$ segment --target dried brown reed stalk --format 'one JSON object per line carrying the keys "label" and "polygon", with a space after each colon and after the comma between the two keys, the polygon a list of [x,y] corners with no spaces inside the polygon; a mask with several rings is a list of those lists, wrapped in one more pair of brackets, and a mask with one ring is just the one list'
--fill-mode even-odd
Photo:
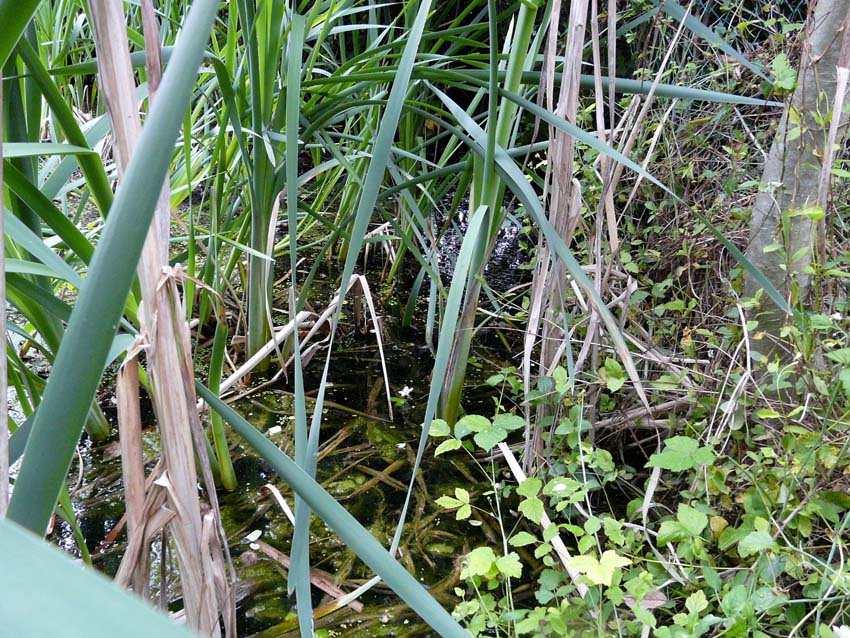
{"label": "dried brown reed stalk", "polygon": [[[548,375],[559,362],[562,343],[566,337],[562,328],[563,300],[567,284],[565,266],[553,259],[541,235],[538,251],[538,260],[532,286],[528,325],[526,329],[523,368],[526,391],[530,390],[532,374],[531,358],[536,349],[535,344],[540,341],[538,368],[540,375]],[[580,74],[589,0],[577,0],[571,3],[567,29],[568,37],[564,54],[564,65],[557,106],[554,105],[554,82],[556,49],[559,33],[561,1],[555,0],[545,53],[545,66],[548,75],[543,81],[547,109],[574,124],[577,112]],[[549,220],[568,246],[580,221],[581,205],[581,186],[573,177],[575,140],[562,131],[550,129],[550,139],[544,188]],[[542,443],[541,433],[527,417],[524,459],[526,470],[533,468]]]}
{"label": "dried brown reed stalk", "polygon": [[[121,578],[144,590],[149,558],[149,541],[166,523],[176,548],[187,622],[205,635],[219,636],[222,621],[227,636],[235,635],[235,615],[219,520],[207,454],[195,406],[194,383],[189,346],[190,338],[174,275],[167,266],[168,218],[168,185],[166,181],[159,199],[155,220],[150,229],[138,270],[142,294],[140,349],[145,350],[148,370],[148,389],[153,402],[160,433],[162,460],[162,472],[144,498],[144,506],[138,493],[141,482],[138,454],[140,427],[131,421],[138,417],[132,402],[137,399],[132,373],[125,369],[122,380],[122,414],[131,420],[122,426],[122,435],[136,439],[121,442],[128,483],[128,502],[132,501],[133,512],[128,514],[128,525],[132,519],[129,547],[120,571]],[[141,134],[141,121],[137,104],[122,3],[105,0],[90,0],[101,86],[111,121],[119,179],[124,173]],[[207,489],[214,506],[214,513],[203,511],[197,488],[196,455],[202,466]],[[148,16],[144,24],[148,51],[159,46],[150,0],[146,0]],[[157,79],[156,56],[148,54],[149,74]],[[138,570],[138,578],[127,576]]]}
{"label": "dried brown reed stalk", "polygon": [[[139,398],[138,349],[134,349],[127,356],[119,371],[116,391],[118,406],[118,421],[122,466],[122,474],[126,505],[126,520],[128,539],[144,538],[146,493],[144,459],[142,443],[142,427]],[[144,597],[149,596],[150,570],[150,562],[149,551],[140,553],[131,574],[129,584],[135,592]]]}
{"label": "dried brown reed stalk", "polygon": [[[339,601],[347,596],[346,592],[337,586],[332,575],[316,568],[310,568],[310,578],[311,582],[314,586],[333,598],[335,603],[334,607],[337,609],[345,605]],[[262,553],[272,560],[279,564],[288,571],[290,567],[290,557],[279,550],[259,539],[256,543]],[[351,601],[346,604],[355,612],[362,612],[364,607],[362,602],[357,601]]]}
{"label": "dried brown reed stalk", "polygon": [[[602,86],[602,59],[598,0],[580,0],[571,3],[567,29],[568,37],[564,52],[564,65],[557,105],[554,104],[555,44],[559,31],[557,14],[560,10],[560,1],[555,2],[544,62],[546,76],[541,80],[547,108],[568,121],[575,123],[578,104],[579,80],[588,12],[590,21],[597,137],[611,147],[618,146],[617,138],[625,138],[617,150],[625,156],[629,155],[644,128],[643,124],[654,101],[654,92],[684,27],[684,20],[680,25],[646,98],[636,96],[617,122],[613,82],[609,83],[606,120],[606,101]],[[532,356],[538,352],[537,372],[542,376],[550,375],[562,360],[570,336],[564,332],[563,297],[568,285],[576,292],[578,302],[587,315],[584,341],[574,363],[576,373],[588,365],[594,369],[599,366],[603,324],[598,308],[584,301],[577,287],[569,281],[564,267],[553,260],[542,240],[531,295],[523,361],[523,373],[526,390],[530,389],[532,378]],[[574,140],[561,131],[551,131],[552,141],[549,148],[544,194],[550,220],[566,244],[570,244],[576,230],[583,221],[581,215],[582,196],[581,186],[574,178]],[[601,153],[597,172],[602,186],[593,226],[587,232],[594,284],[601,297],[607,296],[611,277],[614,272],[619,244],[617,212],[614,205],[614,187],[622,176],[623,166]],[[540,433],[528,419],[524,456],[526,470],[532,470],[541,445]],[[616,39],[609,36],[607,50],[607,76],[616,76]],[[617,20],[617,0],[607,0],[607,29],[609,34],[615,33]],[[614,305],[627,304],[632,282],[626,281],[625,292]],[[631,355],[621,346],[616,348],[621,359],[628,360]],[[537,421],[546,415],[543,407],[538,409]],[[642,387],[636,380],[639,396],[646,397]],[[622,324],[619,330],[630,340]]]}

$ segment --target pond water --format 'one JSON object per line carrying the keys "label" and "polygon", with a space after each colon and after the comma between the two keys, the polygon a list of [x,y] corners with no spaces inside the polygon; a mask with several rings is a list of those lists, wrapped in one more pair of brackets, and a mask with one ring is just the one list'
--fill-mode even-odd
{"label": "pond water", "polygon": [[[422,333],[400,327],[394,318],[403,315],[406,297],[388,289],[372,291],[382,302],[382,334],[395,418],[390,418],[379,353],[374,335],[360,335],[345,325],[334,347],[322,424],[317,480],[385,546],[389,546],[406,495],[421,431],[433,360]],[[290,508],[294,506],[294,495],[275,473],[232,433],[229,446],[240,487],[232,493],[219,492],[222,517],[238,581],[238,635],[262,638],[298,635],[292,599],[288,598],[286,578],[292,526],[269,485],[276,487]],[[434,459],[432,446],[426,453],[415,486],[398,558],[448,610],[456,603],[452,592],[461,571],[458,558],[480,543],[500,544],[496,522],[475,511],[478,526],[458,525],[452,512],[445,513],[433,502],[460,486],[474,492],[483,477],[460,453]],[[95,566],[111,576],[117,571],[126,543],[126,533],[114,533],[124,511],[118,441],[114,440],[95,447],[86,439],[80,448],[72,503]],[[411,638],[434,635],[385,585],[379,583],[358,600],[363,609],[344,608],[316,619],[317,634],[343,638],[388,636]],[[242,396],[231,405],[291,457],[294,425],[291,388],[285,377],[272,383],[255,375],[251,387],[238,389]],[[374,576],[315,515],[311,524],[311,567],[348,593]],[[516,219],[498,236],[486,276],[498,294],[528,281],[529,272],[519,267],[527,257],[522,247]],[[476,387],[475,378],[485,378],[505,365],[504,334],[485,343],[478,338],[467,375],[466,408],[486,414],[494,409],[490,386]],[[440,270],[445,285],[451,281],[451,265],[463,238],[465,218],[461,212],[441,244]],[[333,260],[325,260],[311,288],[315,299],[329,301],[341,274]],[[179,579],[173,564],[167,573],[152,573],[153,597],[164,589],[163,605]],[[308,412],[312,413],[310,388],[319,387],[324,350],[304,370]],[[80,555],[71,526],[58,519],[52,539],[69,552]],[[149,471],[158,455],[158,437],[153,427],[144,433]],[[314,608],[321,611],[331,599],[314,586]],[[280,259],[275,268],[275,278],[287,276],[289,266]],[[400,289],[408,289],[416,273],[401,274]],[[380,281],[380,266],[369,263],[370,281]],[[299,279],[306,276],[309,266],[299,266]],[[155,542],[152,551],[161,556],[161,543]],[[422,298],[417,313],[426,314]],[[171,600],[171,608],[180,609],[180,602]]]}
{"label": "pond water", "polygon": [[[318,474],[319,482],[386,546],[390,544],[407,489],[421,427],[432,363],[430,352],[418,344],[423,338],[385,326],[385,352],[396,418],[390,421],[378,351],[372,336],[344,336],[335,347],[322,430]],[[231,452],[240,486],[235,492],[219,494],[224,525],[238,579],[238,635],[262,638],[297,635],[297,627],[286,585],[286,567],[269,556],[276,551],[289,555],[292,526],[268,485],[276,486],[290,507],[294,504],[292,492],[265,463],[247,450],[234,434],[231,438]],[[444,514],[433,502],[440,496],[481,479],[459,456],[433,458],[433,448],[427,451],[414,492],[398,558],[449,610],[455,603],[452,591],[459,574],[458,558],[485,538],[498,538],[492,521],[482,520],[481,527],[458,526],[452,513]],[[111,575],[117,570],[126,538],[124,533],[103,545],[124,513],[117,440],[94,448],[89,443],[81,447],[79,481],[74,500],[77,516],[96,567]],[[434,633],[381,583],[359,599],[363,606],[357,613],[348,607],[317,619],[316,629],[330,636],[430,636]],[[262,387],[233,403],[236,409],[287,453],[292,454],[291,390],[284,380],[268,385],[255,377],[253,387]],[[374,576],[314,515],[312,527],[311,565],[348,593]],[[53,538],[69,551],[79,553],[68,524],[59,522]],[[305,370],[305,387],[317,387],[321,363],[317,360]],[[155,430],[145,431],[146,456],[151,463],[158,452]],[[314,587],[314,607],[319,610],[331,600]],[[161,574],[154,573],[154,592],[160,589]],[[178,579],[173,571],[164,577],[170,584]],[[482,349],[480,356],[495,357],[495,353]]]}

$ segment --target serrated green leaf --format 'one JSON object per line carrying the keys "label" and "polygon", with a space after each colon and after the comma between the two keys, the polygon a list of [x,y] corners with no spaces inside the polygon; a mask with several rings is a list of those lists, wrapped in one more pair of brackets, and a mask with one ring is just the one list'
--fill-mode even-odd
{"label": "serrated green leaf", "polygon": [[492,386],[498,386],[506,380],[504,374],[499,374],[495,375],[492,375],[486,379],[485,384]]}
{"label": "serrated green leaf", "polygon": [[604,531],[607,537],[614,543],[620,545],[625,544],[625,536],[622,531],[623,522],[619,520],[611,517],[606,517],[604,520]]}
{"label": "serrated green leaf", "polygon": [[748,526],[737,528],[729,526],[725,528],[720,534],[718,538],[718,546],[721,551],[725,551],[737,543],[753,530]]}
{"label": "serrated green leaf", "polygon": [[521,578],[522,572],[522,566],[519,557],[516,553],[512,552],[507,555],[498,558],[496,562],[497,568],[500,573],[507,577],[514,578]]}
{"label": "serrated green leaf", "polygon": [[826,353],[825,356],[832,361],[841,364],[845,366],[850,367],[850,348],[840,348]]}
{"label": "serrated green leaf", "polygon": [[526,423],[524,418],[510,413],[502,413],[495,416],[492,423],[493,426],[507,431],[514,431],[525,427]]}
{"label": "serrated green leaf", "polygon": [[434,419],[431,423],[429,431],[429,436],[434,437],[441,437],[448,436],[451,432],[450,428],[448,424],[445,420],[439,419]]}
{"label": "serrated green leaf", "polygon": [[541,521],[545,512],[543,503],[538,497],[530,497],[532,498],[527,498],[521,502],[518,509],[524,516],[536,524],[540,524]]}
{"label": "serrated green leaf", "polygon": [[466,555],[465,562],[466,571],[469,575],[478,576],[486,576],[491,570],[495,566],[497,558],[492,548],[488,547],[480,547],[473,550]]}
{"label": "serrated green leaf", "polygon": [[677,514],[678,520],[687,531],[694,536],[699,536],[708,524],[708,519],[707,515],[692,507],[685,504],[679,504]]}
{"label": "serrated green leaf", "polygon": [[708,601],[705,594],[702,590],[698,590],[686,598],[685,606],[691,614],[697,615],[702,611],[708,608]]}
{"label": "serrated green leaf", "polygon": [[633,606],[632,609],[636,619],[643,624],[652,628],[656,628],[656,620],[650,611],[645,609],[638,604]]}
{"label": "serrated green leaf", "polygon": [[571,558],[568,562],[568,566],[572,569],[584,574],[593,569],[599,567],[599,562],[595,557],[587,555],[579,555]]}
{"label": "serrated green leaf", "polygon": [[534,558],[539,559],[545,556],[551,552],[553,548],[549,543],[544,542],[537,546],[534,552]]}
{"label": "serrated green leaf", "polygon": [[595,516],[591,516],[584,524],[584,529],[587,534],[595,534],[602,528],[602,523],[599,518]]}
{"label": "serrated green leaf", "polygon": [[582,484],[574,479],[565,477],[556,477],[548,482],[544,489],[544,494],[551,496],[556,496],[560,498],[568,498],[578,490],[582,488]]}
{"label": "serrated green leaf", "polygon": [[461,418],[456,425],[456,429],[459,428],[468,432],[479,432],[490,427],[491,425],[490,421],[485,417],[478,415],[468,415]]}
{"label": "serrated green leaf", "polygon": [[577,548],[579,553],[585,554],[593,549],[597,548],[597,539],[593,536],[584,535],[577,541]]}
{"label": "serrated green leaf", "polygon": [[774,78],[774,87],[782,91],[787,92],[793,91],[796,85],[797,76],[797,72],[791,65],[785,53],[781,53],[775,56],[771,65]]}
{"label": "serrated green leaf", "polygon": [[464,503],[450,496],[444,495],[435,500],[436,504],[444,508],[449,509],[454,509],[459,507],[464,504]]}
{"label": "serrated green leaf", "polygon": [[732,587],[723,597],[721,604],[721,609],[729,616],[734,616],[740,613],[746,605],[749,598],[749,594],[747,588],[743,584],[739,584]]}
{"label": "serrated green leaf", "polygon": [[543,541],[548,543],[549,542],[558,535],[559,530],[559,526],[555,524],[549,524],[543,531]]}
{"label": "serrated green leaf", "polygon": [[584,555],[571,558],[568,563],[569,567],[584,575],[594,584],[610,586],[612,580],[616,570],[631,564],[631,560],[619,555],[612,550],[608,550],[603,553],[601,558],[598,561],[595,557]]}
{"label": "serrated green leaf", "polygon": [[844,392],[846,397],[850,398],[850,368],[845,368],[840,371],[838,375],[838,379]]}
{"label": "serrated green leaf", "polygon": [[694,467],[698,467],[704,465],[711,465],[714,461],[716,457],[712,449],[706,446],[700,446],[694,453],[692,459],[693,459]]}
{"label": "serrated green leaf", "polygon": [[458,500],[463,503],[470,503],[470,494],[466,489],[458,487],[459,488],[455,488],[455,495]]}
{"label": "serrated green leaf", "polygon": [[677,521],[671,521],[663,521],[658,531],[657,538],[657,543],[660,545],[665,545],[672,542],[677,542],[685,540],[688,538],[688,531],[682,524]]}
{"label": "serrated green leaf", "polygon": [[776,542],[768,531],[753,531],[740,540],[738,544],[738,552],[741,557],[745,557],[768,550],[774,550],[777,546]]}
{"label": "serrated green leaf", "polygon": [[662,452],[651,455],[646,467],[656,467],[673,471],[684,471],[702,465],[712,463],[715,457],[713,451],[707,447],[701,447],[696,440],[683,436],[675,436],[666,441],[665,448]]}
{"label": "serrated green leaf", "polygon": [[471,516],[471,506],[467,504],[463,504],[456,513],[456,520],[465,520]]}
{"label": "serrated green leaf", "polygon": [[570,389],[568,372],[562,367],[558,365],[553,372],[553,377],[556,386],[556,390],[560,395],[565,393]]}
{"label": "serrated green leaf", "polygon": [[516,624],[516,631],[518,635],[531,634],[535,634],[539,631],[541,619],[537,616],[530,616],[523,619]]}
{"label": "serrated green leaf", "polygon": [[485,451],[489,451],[507,438],[507,432],[500,428],[490,427],[488,422],[488,427],[475,434],[473,438],[476,444]]}
{"label": "serrated green leaf", "polygon": [[542,480],[535,478],[526,478],[517,488],[517,494],[524,497],[534,497],[538,495],[542,487]]}
{"label": "serrated green leaf", "polygon": [[440,444],[435,451],[435,456],[438,456],[446,452],[456,450],[461,447],[461,442],[457,439],[448,439]]}
{"label": "serrated green leaf", "polygon": [[626,376],[623,368],[617,360],[612,358],[607,358],[604,363],[604,367],[606,380],[606,386],[609,391],[616,392],[624,386],[626,380]]}
{"label": "serrated green leaf", "polygon": [[521,531],[509,539],[509,545],[516,547],[521,547],[536,543],[539,541],[531,534],[525,531]]}

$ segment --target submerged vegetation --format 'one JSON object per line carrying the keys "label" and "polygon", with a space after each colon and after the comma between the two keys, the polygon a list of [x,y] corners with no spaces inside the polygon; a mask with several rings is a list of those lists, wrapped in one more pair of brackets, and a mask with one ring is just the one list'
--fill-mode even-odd
{"label": "submerged vegetation", "polygon": [[[745,2],[634,0],[409,2],[219,0],[0,0],[3,251],[0,385],[6,395],[0,428],[0,607],[9,635],[414,636],[850,637],[850,342],[847,133],[850,110],[850,9],[844,0]],[[80,570],[41,537],[87,564]]]}

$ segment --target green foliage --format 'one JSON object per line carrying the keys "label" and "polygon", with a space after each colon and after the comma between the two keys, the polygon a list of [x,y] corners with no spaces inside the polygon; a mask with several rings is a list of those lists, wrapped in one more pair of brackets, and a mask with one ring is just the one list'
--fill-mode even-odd
{"label": "green foliage", "polygon": [[[627,158],[587,131],[606,126],[609,107],[582,93],[577,123],[567,122],[537,101],[536,88],[547,80],[538,63],[550,13],[546,2],[492,3],[407,4],[222,2],[201,66],[181,54],[191,38],[200,57],[206,27],[175,41],[185,2],[160,6],[166,66],[186,78],[166,118],[151,112],[145,124],[161,139],[112,204],[111,164],[99,155],[107,138],[88,24],[77,5],[0,1],[0,59],[10,59],[6,85],[23,93],[7,110],[5,184],[11,330],[56,369],[47,384],[17,348],[9,348],[10,380],[25,416],[36,414],[32,448],[16,484],[12,515],[42,529],[63,481],[84,417],[90,434],[104,436],[110,427],[92,400],[103,367],[129,345],[139,309],[130,282],[145,219],[121,235],[127,210],[146,206],[158,189],[147,173],[172,174],[172,205],[185,232],[173,242],[172,259],[187,264],[187,312],[200,320],[193,354],[201,364],[211,317],[216,321],[208,379],[214,391],[229,360],[242,354],[227,337],[248,335],[248,351],[262,342],[270,323],[323,302],[359,270],[365,247],[386,246],[390,295],[410,293],[404,323],[420,322],[436,360],[412,480],[431,436],[441,462],[466,454],[485,479],[440,490],[432,502],[465,527],[493,521],[497,534],[464,556],[454,615],[476,636],[731,636],[830,635],[829,622],[847,623],[848,575],[844,555],[848,523],[847,429],[850,382],[846,290],[850,253],[838,243],[808,270],[827,291],[819,312],[798,312],[783,330],[791,356],[759,358],[750,347],[763,342],[753,300],[738,300],[740,273],[753,267],[741,254],[741,224],[760,188],[757,168],[770,142],[770,115],[756,82],[767,73],[746,50],[771,63],[765,94],[781,99],[797,85],[789,44],[803,16],[779,14],[777,3],[696,3],[689,12],[679,3],[625,2],[618,48],[634,78],[599,78],[602,91],[615,86],[614,117],[633,110],[630,93],[656,92]],[[458,410],[464,368],[481,313],[476,314],[485,257],[508,214],[549,243],[581,292],[564,287],[566,346],[564,365],[528,383],[510,366],[488,377],[496,412],[433,420],[439,396]],[[460,631],[442,609],[313,484],[332,346],[310,423],[301,364],[309,359],[295,336],[280,352],[294,359],[295,456],[302,473],[242,423],[237,426],[305,492],[415,606],[447,635]],[[570,242],[547,221],[545,141],[531,141],[532,118],[574,139],[581,204]],[[472,192],[469,228],[448,290],[438,273],[433,208],[455,189]],[[486,324],[516,355],[527,346],[510,340],[534,308],[521,286],[505,298],[488,297]],[[519,484],[501,467],[500,443],[520,450],[526,432],[540,434],[540,471]],[[310,625],[307,526],[301,525],[292,551],[304,631]],[[611,195],[622,243],[606,255],[598,211]],[[845,229],[833,205],[807,206],[783,214]],[[598,167],[610,158],[629,167],[619,184],[604,184]],[[211,418],[212,441],[221,462],[229,455],[223,420]],[[688,34],[668,59],[663,48],[682,20]],[[317,271],[336,257],[345,265],[338,271],[323,285]],[[647,416],[636,404],[643,387],[652,406],[674,405]],[[572,345],[587,344],[584,371],[574,369]],[[390,547],[400,548],[411,489]],[[130,38],[141,47],[135,4],[130,4]],[[787,301],[767,284],[761,294],[785,308]],[[792,139],[803,135],[800,114],[791,111]],[[223,485],[235,487],[233,468],[222,462]],[[840,160],[831,171],[839,183],[850,175]],[[311,509],[298,498],[297,520],[308,521]],[[482,46],[510,33],[511,47]],[[20,37],[34,11],[34,38]],[[412,290],[404,290],[410,269],[420,269]],[[144,81],[143,50],[132,59]],[[580,86],[592,91],[598,78],[588,74]],[[770,249],[788,252],[786,234]],[[558,538],[572,555],[565,567]],[[92,303],[109,293],[109,308]],[[164,85],[157,108],[172,94]]]}
{"label": "green foliage", "polygon": [[771,66],[774,79],[773,87],[782,94],[790,94],[796,87],[797,75],[796,71],[791,65],[786,54],[781,53],[773,59]]}
{"label": "green foliage", "polygon": [[[816,411],[825,427],[811,429],[798,424],[803,407],[781,410],[740,395],[752,420],[748,429],[732,424],[731,442],[721,448],[701,431],[717,406],[734,416],[734,406],[723,398],[697,404],[684,434],[667,438],[661,451],[650,455],[643,468],[628,468],[588,441],[594,426],[582,419],[584,411],[578,396],[545,386],[525,398],[537,406],[546,403],[564,413],[546,444],[556,451],[546,470],[517,484],[502,481],[495,466],[479,465],[490,486],[486,506],[479,491],[438,498],[436,505],[454,510],[466,505],[483,516],[488,506],[506,535],[500,549],[480,545],[468,555],[476,568],[462,572],[466,587],[456,590],[462,599],[453,612],[474,636],[642,636],[665,638],[715,635],[744,636],[787,635],[806,618],[823,617],[814,635],[833,636],[831,617],[847,619],[842,607],[850,594],[850,570],[837,559],[850,525],[850,497],[828,486],[848,465],[848,437],[843,422],[849,399],[841,375],[850,365],[845,346],[827,350],[832,369],[809,371],[794,385],[775,361],[764,360],[765,370],[773,370],[764,387],[782,387],[792,397],[799,387],[820,388]],[[438,421],[431,429],[460,443],[452,454],[486,451],[471,434],[486,428],[487,418],[469,415],[453,431]],[[640,485],[647,489],[651,470],[662,471],[645,530],[640,522],[645,492],[639,488],[624,512],[610,501],[614,486]],[[802,340],[813,329],[828,340],[837,330],[836,319],[800,315],[794,327]],[[508,581],[495,564],[510,549],[520,557],[522,585]],[[534,600],[520,602],[515,594],[521,586],[533,588]],[[554,544],[559,537],[572,555],[564,564]],[[510,386],[509,371],[497,381]],[[659,563],[658,556],[673,557],[669,564]],[[508,431],[507,445],[516,435]]]}
{"label": "green foliage", "polygon": [[621,575],[622,568],[631,564],[631,560],[619,555],[614,550],[606,550],[599,559],[589,555],[578,556],[571,559],[566,565],[584,575],[591,584],[610,587],[615,574]]}
{"label": "green foliage", "polygon": [[676,436],[665,441],[665,447],[663,451],[652,455],[647,463],[647,467],[658,467],[676,472],[688,470],[701,465],[710,465],[714,460],[715,456],[713,451],[708,446],[700,446],[696,440],[683,436]]}

